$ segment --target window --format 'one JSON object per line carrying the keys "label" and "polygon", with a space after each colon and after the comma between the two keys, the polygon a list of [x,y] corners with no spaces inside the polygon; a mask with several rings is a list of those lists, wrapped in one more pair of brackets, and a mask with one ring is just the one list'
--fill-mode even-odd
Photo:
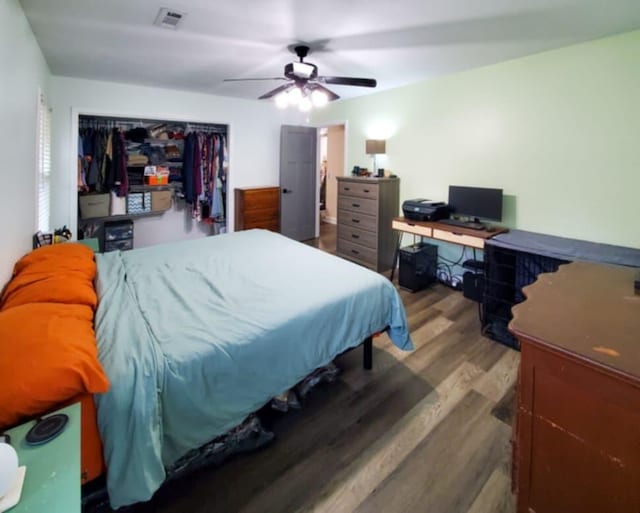
{"label": "window", "polygon": [[37,120],[38,126],[37,171],[36,184],[37,196],[36,209],[37,230],[46,233],[50,233],[50,204],[51,188],[50,184],[51,162],[51,110],[48,105],[44,95],[39,93]]}

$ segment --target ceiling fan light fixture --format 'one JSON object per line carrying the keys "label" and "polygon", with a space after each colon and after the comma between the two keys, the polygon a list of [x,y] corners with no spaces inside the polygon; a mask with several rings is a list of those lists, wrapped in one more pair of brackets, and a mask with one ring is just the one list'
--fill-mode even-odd
{"label": "ceiling fan light fixture", "polygon": [[327,105],[328,101],[329,101],[328,96],[324,91],[318,90],[314,90],[311,94],[311,101],[314,107],[321,108]]}
{"label": "ceiling fan light fixture", "polygon": [[299,108],[301,112],[309,112],[311,109],[313,105],[311,100],[308,96],[304,96],[300,101],[299,104]]}
{"label": "ceiling fan light fixture", "polygon": [[293,70],[293,74],[298,77],[308,79],[312,77],[315,69],[313,65],[307,63],[301,62],[292,63]]}
{"label": "ceiling fan light fixture", "polygon": [[289,105],[295,106],[299,104],[302,99],[303,95],[301,89],[298,87],[296,87],[292,89],[287,93],[287,97]]}
{"label": "ceiling fan light fixture", "polygon": [[274,100],[277,107],[277,108],[282,109],[286,109],[289,104],[289,100],[288,93],[286,92],[281,92],[275,96]]}

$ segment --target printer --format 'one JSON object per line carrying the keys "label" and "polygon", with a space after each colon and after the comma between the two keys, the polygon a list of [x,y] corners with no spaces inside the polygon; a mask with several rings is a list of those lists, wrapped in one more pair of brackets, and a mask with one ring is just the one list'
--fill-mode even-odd
{"label": "printer", "polygon": [[443,202],[434,201],[427,199],[419,198],[404,201],[402,206],[404,217],[410,220],[423,221],[435,221],[449,217],[450,210],[447,204]]}

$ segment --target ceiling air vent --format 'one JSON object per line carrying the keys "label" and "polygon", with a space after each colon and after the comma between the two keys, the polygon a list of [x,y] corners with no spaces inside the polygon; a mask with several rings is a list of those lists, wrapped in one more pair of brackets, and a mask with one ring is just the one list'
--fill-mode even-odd
{"label": "ceiling air vent", "polygon": [[156,25],[160,27],[176,30],[178,26],[186,14],[172,9],[165,8],[161,8],[159,11],[154,23]]}

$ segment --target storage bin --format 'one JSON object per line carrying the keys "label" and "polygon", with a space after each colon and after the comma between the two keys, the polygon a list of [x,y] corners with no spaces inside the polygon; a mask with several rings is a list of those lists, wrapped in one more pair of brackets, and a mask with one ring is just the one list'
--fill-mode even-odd
{"label": "storage bin", "polygon": [[124,196],[119,197],[115,192],[111,192],[110,216],[124,215],[127,213],[126,208],[127,210],[126,201],[126,197]]}
{"label": "storage bin", "polygon": [[110,208],[110,195],[108,194],[96,194],[82,195],[78,197],[79,204],[80,216],[83,219],[103,217],[109,216]]}
{"label": "storage bin", "polygon": [[104,238],[105,242],[123,239],[129,239],[133,238],[133,221],[119,221],[117,222],[109,222],[104,224]]}
{"label": "storage bin", "polygon": [[169,176],[167,175],[148,175],[150,176],[145,176],[145,180],[147,185],[168,185],[168,180]]}
{"label": "storage bin", "polygon": [[130,193],[127,197],[127,214],[141,214],[151,212],[151,192],[138,192],[134,193]]}
{"label": "storage bin", "polygon": [[155,212],[167,210],[171,208],[172,204],[172,191],[167,190],[163,191],[151,191],[151,210]]}
{"label": "storage bin", "polygon": [[133,250],[133,239],[120,239],[122,240],[106,241],[104,251],[107,252],[119,250]]}

